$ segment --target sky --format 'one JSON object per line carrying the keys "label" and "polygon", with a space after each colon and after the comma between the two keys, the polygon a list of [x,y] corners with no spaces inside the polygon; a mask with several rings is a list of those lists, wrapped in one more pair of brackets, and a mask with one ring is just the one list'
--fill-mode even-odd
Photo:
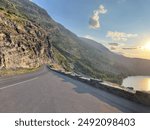
{"label": "sky", "polygon": [[104,45],[112,51],[116,53],[131,57],[150,59],[150,14],[149,16],[150,10],[150,0],[32,0],[32,1],[45,9],[48,13],[56,22],[60,23],[80,37],[85,37],[96,41]]}

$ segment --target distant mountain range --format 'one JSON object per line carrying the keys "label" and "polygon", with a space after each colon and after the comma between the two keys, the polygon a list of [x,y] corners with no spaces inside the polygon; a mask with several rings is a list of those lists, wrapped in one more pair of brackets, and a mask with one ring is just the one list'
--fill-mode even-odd
{"label": "distant mountain range", "polygon": [[107,80],[113,82],[117,83],[121,83],[121,79],[129,75],[150,75],[150,60],[139,59],[135,58],[128,58],[114,53],[110,51],[105,47],[99,43],[89,39],[81,38],[75,35],[75,34],[68,30],[60,24],[56,22],[50,17],[46,11],[28,0],[0,0],[0,63],[0,68],[6,68],[4,69],[15,68],[31,68],[39,66],[43,64],[57,64],[63,68],[67,71],[72,71],[84,75]]}

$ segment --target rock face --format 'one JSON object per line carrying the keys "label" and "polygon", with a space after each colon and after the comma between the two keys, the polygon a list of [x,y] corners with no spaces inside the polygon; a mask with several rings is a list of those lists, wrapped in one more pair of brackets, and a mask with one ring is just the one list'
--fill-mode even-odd
{"label": "rock face", "polygon": [[28,20],[15,15],[10,15],[4,11],[1,10],[0,13],[0,68],[18,68],[22,67],[25,68],[29,68],[36,67],[42,64],[47,63],[52,59],[52,46],[50,42],[50,39],[46,31],[43,29],[38,25]]}
{"label": "rock face", "polygon": [[10,0],[12,1],[4,0],[0,0],[0,69],[5,68],[5,69],[16,68],[32,68],[37,67],[43,64],[51,63],[53,64],[58,68],[68,70],[70,69],[69,63],[63,54],[57,49],[55,45],[58,43],[65,43],[67,46],[67,42],[59,38],[63,36],[63,39],[67,39],[61,31],[62,26],[58,24],[50,17],[46,11],[35,4],[28,0]]}

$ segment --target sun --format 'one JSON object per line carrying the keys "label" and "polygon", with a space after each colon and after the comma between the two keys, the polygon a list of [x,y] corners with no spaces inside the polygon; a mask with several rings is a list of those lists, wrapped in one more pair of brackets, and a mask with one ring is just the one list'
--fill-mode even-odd
{"label": "sun", "polygon": [[145,50],[149,50],[150,52],[150,41],[146,43],[143,47]]}

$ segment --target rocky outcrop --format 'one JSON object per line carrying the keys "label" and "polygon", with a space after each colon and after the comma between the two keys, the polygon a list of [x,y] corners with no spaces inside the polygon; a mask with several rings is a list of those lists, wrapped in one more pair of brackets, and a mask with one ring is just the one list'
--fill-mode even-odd
{"label": "rocky outcrop", "polygon": [[42,64],[50,62],[52,59],[52,47],[50,38],[48,33],[38,25],[28,20],[15,15],[11,15],[4,11],[0,11],[0,68],[7,68],[5,69],[12,68],[31,68],[40,66]]}

